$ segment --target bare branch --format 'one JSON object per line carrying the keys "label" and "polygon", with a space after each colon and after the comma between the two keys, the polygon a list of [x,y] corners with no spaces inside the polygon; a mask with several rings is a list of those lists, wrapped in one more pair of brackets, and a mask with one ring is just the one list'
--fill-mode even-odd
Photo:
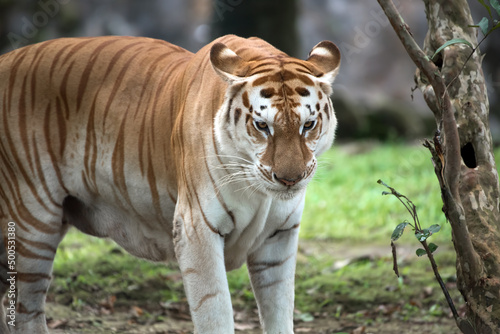
{"label": "bare branch", "polygon": [[426,240],[425,240],[421,242],[426,252],[430,262],[435,276],[440,286],[452,313],[454,318],[458,323],[459,319],[459,316],[452,299],[439,273],[432,251],[430,250]]}
{"label": "bare branch", "polygon": [[445,135],[447,149],[445,153],[445,181],[455,200],[460,203],[458,184],[458,178],[460,174],[461,157],[460,154],[460,142],[452,106],[449,97],[447,93],[445,84],[441,76],[439,69],[421,49],[413,38],[408,26],[404,21],[391,0],[378,0],[379,3],[386,15],[408,54],[415,64],[427,78],[431,84],[443,115],[443,131]]}
{"label": "bare branch", "polygon": [[409,27],[404,21],[391,0],[378,0],[379,3],[389,20],[392,26],[410,57],[416,65],[426,76],[431,83],[435,90],[436,96],[441,96],[445,91],[445,87],[440,75],[439,69],[421,49],[414,39],[409,29]]}
{"label": "bare branch", "polygon": [[393,258],[393,270],[398,278],[400,277],[398,268],[397,259],[397,255],[396,246],[392,240],[391,243],[391,247]]}

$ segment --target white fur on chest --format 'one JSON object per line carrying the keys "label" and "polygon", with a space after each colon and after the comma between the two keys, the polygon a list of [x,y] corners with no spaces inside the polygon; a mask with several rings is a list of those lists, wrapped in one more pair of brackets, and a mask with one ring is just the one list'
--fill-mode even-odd
{"label": "white fur on chest", "polygon": [[[245,196],[245,194],[231,193],[227,194],[227,207],[233,214],[234,218],[234,227],[230,233],[225,236],[224,254],[226,267],[228,271],[238,268],[246,261],[248,256],[262,245],[266,239],[272,236],[279,230],[287,230],[296,226],[300,221],[304,205],[304,200],[305,190],[294,198],[287,200],[283,200],[277,199],[272,196],[261,193],[257,193],[252,196]],[[219,224],[233,224],[232,222],[222,220]]]}

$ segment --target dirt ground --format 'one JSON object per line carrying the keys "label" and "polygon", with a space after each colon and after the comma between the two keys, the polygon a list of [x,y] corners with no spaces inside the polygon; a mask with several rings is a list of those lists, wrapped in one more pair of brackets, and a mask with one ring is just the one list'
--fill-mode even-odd
{"label": "dirt ground", "polygon": [[[90,313],[76,313],[58,309],[58,312],[63,312],[61,317],[57,316],[49,321],[49,325],[56,328],[50,331],[54,334],[70,334],[111,333],[144,334],[148,333],[163,334],[185,334],[192,333],[193,327],[190,321],[186,320],[167,317],[160,322],[152,322],[139,323],[130,312],[117,311],[109,315],[97,315]],[[295,333],[325,333],[380,334],[460,334],[452,319],[444,318],[434,322],[421,322],[403,321],[392,319],[386,319],[368,326],[361,326],[355,322],[324,318],[317,318],[310,322],[296,322],[295,327]],[[257,334],[262,332],[259,327],[257,318],[243,321],[237,321],[235,327],[237,333]],[[49,304],[49,312],[54,312],[57,306]]]}
{"label": "dirt ground", "polygon": [[[49,303],[47,307],[48,314],[51,314],[48,324],[52,328],[51,333],[56,334],[122,333],[139,334],[153,333],[158,334],[185,334],[192,333],[193,327],[188,315],[180,313],[176,314],[168,309],[155,313],[155,317],[146,320],[140,318],[138,310],[116,310],[111,314],[106,315],[89,309],[83,312],[73,312],[70,308]],[[362,325],[351,320],[345,320],[319,317],[307,322],[299,321],[295,323],[295,333],[323,333],[382,334],[460,334],[452,319],[442,318],[431,322],[421,321],[404,321],[388,317],[384,319],[378,317],[372,325]],[[245,317],[237,312],[235,328],[238,333],[256,334],[261,332],[256,314]],[[160,313],[163,317],[159,318]]]}
{"label": "dirt ground", "polygon": [[[49,294],[46,310],[49,328],[53,334],[127,333],[134,334],[152,333],[159,334],[185,334],[194,332],[190,318],[187,304],[182,302],[156,305],[151,303],[131,304],[119,300],[121,296],[105,299],[97,305],[80,307],[78,312],[70,305],[63,305],[52,302]],[[336,315],[332,312],[303,316],[297,310],[295,326],[295,333],[310,333],[389,334],[460,334],[452,319],[446,316],[440,317],[412,317],[408,320],[397,316],[402,304],[396,303],[392,305],[380,305],[376,309],[360,310],[356,314]],[[238,333],[246,333],[251,334],[262,333],[260,328],[256,309],[235,310],[235,328]],[[367,256],[381,256],[387,253],[387,247],[355,248],[351,246],[349,254],[344,254],[345,260]],[[313,243],[306,245],[308,252],[315,252],[319,249],[324,250],[321,244]],[[404,257],[408,250],[400,249],[400,256]],[[330,252],[339,254],[335,248],[328,247]]]}

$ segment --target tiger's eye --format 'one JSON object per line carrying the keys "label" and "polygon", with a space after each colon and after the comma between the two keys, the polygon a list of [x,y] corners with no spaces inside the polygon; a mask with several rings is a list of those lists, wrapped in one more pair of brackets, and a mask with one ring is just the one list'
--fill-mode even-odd
{"label": "tiger's eye", "polygon": [[261,130],[266,130],[268,127],[267,123],[262,121],[258,121],[257,123],[256,121],[257,128]]}
{"label": "tiger's eye", "polygon": [[305,121],[303,128],[305,131],[309,130],[313,128],[315,123],[314,121],[307,121],[306,123]]}

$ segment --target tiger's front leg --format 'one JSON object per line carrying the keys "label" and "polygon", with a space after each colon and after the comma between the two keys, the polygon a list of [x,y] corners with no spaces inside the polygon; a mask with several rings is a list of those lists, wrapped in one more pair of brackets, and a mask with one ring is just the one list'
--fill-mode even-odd
{"label": "tiger's front leg", "polygon": [[180,268],[193,322],[197,334],[225,334],[234,333],[233,313],[230,294],[228,286],[224,261],[224,238],[218,233],[210,228],[201,216],[198,221],[183,219],[183,215],[175,214],[174,225],[175,251]]}
{"label": "tiger's front leg", "polygon": [[294,281],[297,249],[298,243],[298,224],[296,226],[288,230],[278,232],[270,238],[256,251],[249,255],[247,262],[248,269],[251,280],[252,286],[257,302],[259,310],[259,315],[265,334],[272,334],[278,333],[283,334],[289,334],[293,332],[294,288]]}

